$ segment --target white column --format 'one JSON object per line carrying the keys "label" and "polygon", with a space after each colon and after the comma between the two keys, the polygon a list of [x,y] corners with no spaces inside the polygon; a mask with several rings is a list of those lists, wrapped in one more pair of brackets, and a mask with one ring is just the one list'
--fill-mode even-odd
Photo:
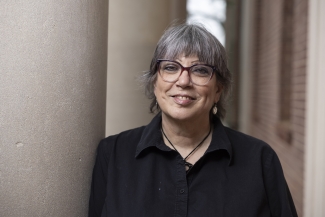
{"label": "white column", "polygon": [[[180,20],[184,20],[186,15],[183,11],[186,10],[186,3],[182,0],[176,4],[173,0],[110,0],[109,17],[109,42],[107,78],[107,102],[106,125],[106,135],[111,135],[132,128],[147,124],[152,119],[153,115],[149,114],[149,108],[150,102],[144,95],[144,91],[137,79],[144,71],[148,70],[153,53],[157,43],[160,37],[171,22],[171,20],[177,18],[177,14]],[[174,9],[171,11],[172,5],[174,5]]]}
{"label": "white column", "polygon": [[242,6],[242,10],[241,29],[242,32],[240,40],[240,69],[241,69],[240,73],[239,96],[239,130],[245,133],[249,133],[248,127],[252,117],[251,111],[252,103],[249,99],[252,99],[252,72],[253,68],[252,64],[253,50],[252,43],[254,40],[255,7],[255,0],[245,0],[241,2]]}
{"label": "white column", "polygon": [[19,0],[17,1],[0,1],[0,216],[4,217],[83,216],[87,216],[88,202],[90,187],[91,173],[97,145],[100,139],[104,137],[105,117],[106,78],[108,1],[66,0],[27,1]]}
{"label": "white column", "polygon": [[306,98],[307,102],[306,111],[306,145],[305,166],[304,217],[318,217],[325,216],[325,132],[325,99],[324,95],[325,91],[325,61],[325,40],[324,42],[325,34],[325,1],[321,0],[309,0],[309,17],[308,25],[309,29],[308,36],[308,46],[307,81],[307,91]]}

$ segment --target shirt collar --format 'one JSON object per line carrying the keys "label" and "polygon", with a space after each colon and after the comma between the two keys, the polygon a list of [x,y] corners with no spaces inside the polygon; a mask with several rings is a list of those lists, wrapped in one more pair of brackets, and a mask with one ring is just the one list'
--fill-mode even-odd
{"label": "shirt collar", "polygon": [[233,158],[233,154],[232,147],[231,143],[225,130],[225,128],[219,118],[215,118],[213,122],[214,127],[212,136],[212,140],[206,152],[207,153],[214,152],[220,150],[224,150],[228,153],[229,157],[229,166],[231,163]]}
{"label": "shirt collar", "polygon": [[[171,149],[165,145],[165,148],[160,145],[163,140],[161,130],[161,113],[158,113],[152,120],[145,128],[143,132],[140,140],[137,146],[135,157],[137,157],[144,150],[150,147],[156,147],[162,150],[167,151]],[[225,131],[224,127],[219,119],[215,118],[213,122],[214,128],[212,133],[212,139],[211,143],[206,152],[207,153],[214,152],[220,150],[224,150],[228,152],[229,158],[229,166],[233,156],[231,144]]]}
{"label": "shirt collar", "polygon": [[141,152],[147,148],[154,146],[156,146],[157,147],[159,143],[162,139],[161,130],[160,132],[161,126],[161,113],[160,113],[156,115],[149,124],[145,127],[140,140],[137,146],[136,151],[135,157],[137,157]]}

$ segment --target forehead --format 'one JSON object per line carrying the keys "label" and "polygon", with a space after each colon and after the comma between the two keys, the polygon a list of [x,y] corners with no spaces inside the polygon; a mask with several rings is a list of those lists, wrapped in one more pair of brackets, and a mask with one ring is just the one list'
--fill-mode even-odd
{"label": "forehead", "polygon": [[200,62],[198,57],[195,55],[187,56],[183,54],[183,55],[178,56],[176,59],[173,59],[176,61],[180,63],[186,64],[185,63],[191,64]]}

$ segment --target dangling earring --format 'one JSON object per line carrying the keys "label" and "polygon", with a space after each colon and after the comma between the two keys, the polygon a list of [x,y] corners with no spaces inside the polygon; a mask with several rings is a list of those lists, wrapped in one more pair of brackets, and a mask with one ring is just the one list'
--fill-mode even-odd
{"label": "dangling earring", "polygon": [[156,108],[158,111],[159,107],[157,100],[156,101]]}
{"label": "dangling earring", "polygon": [[217,105],[216,103],[213,108],[213,114],[216,115],[218,110]]}

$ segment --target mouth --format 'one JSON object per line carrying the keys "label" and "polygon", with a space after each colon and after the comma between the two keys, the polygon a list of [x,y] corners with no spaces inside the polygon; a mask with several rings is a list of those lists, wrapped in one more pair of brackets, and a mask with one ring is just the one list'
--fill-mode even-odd
{"label": "mouth", "polygon": [[195,100],[196,98],[186,95],[173,95],[172,97],[176,98],[180,100]]}

